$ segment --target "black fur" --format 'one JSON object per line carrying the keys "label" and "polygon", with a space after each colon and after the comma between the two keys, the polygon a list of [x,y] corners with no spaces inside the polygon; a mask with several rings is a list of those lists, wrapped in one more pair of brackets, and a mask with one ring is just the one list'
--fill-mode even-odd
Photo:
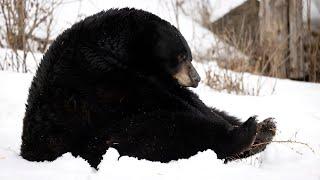
{"label": "black fur", "polygon": [[193,93],[184,87],[180,86],[172,76],[179,64],[175,56],[182,54],[191,59],[191,52],[186,42],[178,30],[167,22],[152,14],[139,10],[124,8],[126,9],[114,9],[99,13],[77,23],[67,30],[56,39],[44,56],[31,85],[24,119],[21,152],[23,158],[33,161],[53,160],[64,153],[71,152],[84,158],[94,167],[98,166],[105,151],[110,147],[116,148],[121,155],[127,155],[162,162],[190,157],[200,151],[211,149],[215,151],[219,158],[227,158],[243,152],[249,148],[254,141],[257,131],[257,124],[254,117],[242,124],[237,119],[217,110],[209,108]]}

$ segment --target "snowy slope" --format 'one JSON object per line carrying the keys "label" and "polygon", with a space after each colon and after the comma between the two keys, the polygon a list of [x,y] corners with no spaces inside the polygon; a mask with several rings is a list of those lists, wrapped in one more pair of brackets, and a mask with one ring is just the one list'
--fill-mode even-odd
{"label": "snowy slope", "polygon": [[[240,117],[244,120],[254,114],[258,115],[260,120],[270,116],[275,117],[278,125],[278,131],[275,140],[292,140],[307,143],[309,146],[291,143],[272,143],[263,153],[247,159],[226,164],[217,159],[214,151],[208,150],[190,158],[172,162],[165,164],[127,157],[121,157],[118,161],[118,152],[113,149],[108,150],[98,172],[91,168],[83,159],[72,157],[69,153],[53,162],[29,162],[23,159],[19,155],[20,138],[22,126],[22,120],[24,113],[24,105],[26,101],[28,89],[32,78],[32,74],[21,74],[9,72],[0,72],[0,180],[27,179],[39,180],[50,179],[144,179],[216,179],[269,179],[313,179],[318,180],[320,176],[320,132],[320,85],[318,84],[296,82],[287,80],[278,80],[274,94],[257,97],[251,96],[239,96],[216,92],[202,84],[195,90],[206,104],[225,110],[236,116]],[[266,82],[272,79],[267,77]]]}

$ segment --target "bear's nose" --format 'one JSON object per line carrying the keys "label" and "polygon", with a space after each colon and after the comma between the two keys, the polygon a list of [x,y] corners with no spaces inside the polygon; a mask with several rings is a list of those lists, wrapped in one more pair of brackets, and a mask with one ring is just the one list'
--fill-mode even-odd
{"label": "bear's nose", "polygon": [[201,79],[198,73],[192,64],[190,62],[189,71],[189,76],[192,82],[191,88],[192,87],[197,87],[199,82],[201,81]]}

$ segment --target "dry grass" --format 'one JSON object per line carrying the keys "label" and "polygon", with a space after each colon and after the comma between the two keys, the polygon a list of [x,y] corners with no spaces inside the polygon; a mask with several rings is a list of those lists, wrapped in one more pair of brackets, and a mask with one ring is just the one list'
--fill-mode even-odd
{"label": "dry grass", "polygon": [[[248,39],[242,39],[240,43],[231,31],[226,31],[225,36],[231,36],[227,38],[229,43],[239,47],[238,52],[231,46],[223,46],[222,48],[218,45],[212,50],[215,54],[205,58],[210,61],[216,61],[219,67],[223,69],[222,73],[207,69],[206,75],[205,84],[219,91],[227,91],[225,92],[241,95],[251,95],[258,96],[263,85],[259,80],[254,88],[249,89],[246,85],[246,80],[244,77],[244,72],[248,72],[257,75],[261,75],[273,77],[277,77],[279,66],[285,65],[289,61],[289,57],[285,58],[282,63],[277,66],[273,63],[273,59],[277,54],[277,47],[267,49],[260,48],[255,46],[250,36],[243,35],[243,37]],[[302,80],[312,82],[320,82],[320,33],[311,33],[305,35],[305,44],[304,48],[306,75],[305,79],[299,79]],[[276,81],[275,81],[271,92],[274,92],[276,85]],[[222,44],[221,40],[217,39],[216,44]],[[237,76],[233,75],[237,71]],[[246,54],[246,57],[242,54]]]}
{"label": "dry grass", "polygon": [[246,84],[244,78],[244,73],[236,73],[231,71],[227,69],[224,69],[219,72],[216,72],[210,69],[205,72],[206,77],[205,75],[204,83],[210,87],[216,90],[220,91],[224,91],[231,94],[243,95],[247,95],[258,96],[260,91],[260,88],[256,89],[249,89]]}
{"label": "dry grass", "polygon": [[[222,27],[218,26],[214,27],[211,17],[213,13],[212,3],[211,5],[209,1],[194,1],[184,0],[184,5],[180,7],[182,13],[189,16],[205,28],[217,35],[217,40],[212,44],[219,44],[211,50],[216,54],[213,56],[209,55],[205,58],[209,61],[216,61],[221,68],[227,68],[233,71],[240,72],[249,72],[258,75],[262,75],[274,77],[289,78],[291,70],[289,53],[284,53],[282,47],[289,41],[291,37],[284,37],[283,42],[285,44],[279,43],[269,47],[260,46],[259,35],[259,26],[255,26],[251,24],[246,24],[249,17],[238,15],[238,21],[233,23],[237,24],[237,27],[231,26],[229,22],[222,23]],[[304,53],[305,77],[299,78],[298,80],[313,82],[320,82],[320,31],[318,32],[311,31],[310,18],[310,1],[307,5],[307,12],[308,22],[303,33]],[[241,88],[239,81],[242,81],[242,77],[237,80],[225,77],[212,77],[210,81],[218,82],[225,80],[234,84],[214,86],[219,88],[224,87],[236,88],[235,91],[239,91]],[[282,61],[280,63],[278,60],[281,53],[287,54],[282,57]],[[227,45],[220,47],[222,43]],[[208,72],[208,74],[212,74],[212,72]],[[284,68],[286,72],[283,72]],[[243,56],[245,54],[245,59]]]}
{"label": "dry grass", "polygon": [[[256,57],[257,52],[257,48],[254,48],[254,40],[244,31],[242,37],[246,37],[240,40],[242,42],[238,42],[234,31],[230,30],[231,31],[226,30],[223,36],[227,39],[229,44],[235,44],[239,48],[237,49],[232,46],[226,45],[220,38],[216,38],[214,43],[215,45],[207,52],[212,52],[201,56],[196,52],[194,53],[196,58],[197,59],[203,62],[207,61],[215,61],[221,70],[218,73],[216,69],[207,69],[205,74],[206,76],[204,82],[206,84],[210,87],[219,91],[225,91],[229,93],[240,95],[246,95],[259,96],[262,88],[264,84],[260,75],[266,75],[273,76],[267,73],[270,69],[271,60],[264,57],[260,57],[255,60],[249,57]],[[247,80],[249,79],[244,77],[246,71],[259,76],[258,81],[254,82],[255,84]],[[277,84],[275,80],[270,92],[273,93]]]}
{"label": "dry grass", "polygon": [[307,33],[307,37],[305,37],[305,42],[304,46],[305,54],[305,60],[307,72],[308,81],[313,82],[320,82],[320,31],[317,33],[313,32],[309,32]]}
{"label": "dry grass", "polygon": [[[314,153],[315,153],[315,150],[308,144],[307,143],[293,140],[273,140],[275,141],[265,142],[253,145],[253,148],[259,146],[266,145],[264,144],[277,143],[282,143],[293,144],[297,144],[302,145],[306,147],[311,151]],[[300,152],[299,154],[301,154]]]}
{"label": "dry grass", "polygon": [[[40,0],[31,0],[27,1],[19,0],[14,1],[10,0],[0,0],[0,39],[0,47],[5,48],[12,49],[11,54],[15,58],[9,57],[12,60],[0,59],[0,69],[8,69],[24,73],[28,72],[27,54],[31,53],[34,57],[33,52],[45,52],[48,47],[52,42],[52,34],[54,15],[54,10],[61,4],[61,0],[44,1]],[[41,32],[42,36],[39,36],[39,32]]]}

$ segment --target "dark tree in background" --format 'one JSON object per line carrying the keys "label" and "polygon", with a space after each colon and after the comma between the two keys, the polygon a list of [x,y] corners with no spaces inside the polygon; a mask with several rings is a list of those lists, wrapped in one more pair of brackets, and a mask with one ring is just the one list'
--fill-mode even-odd
{"label": "dark tree in background", "polygon": [[62,2],[59,0],[0,0],[0,20],[1,24],[0,33],[0,47],[11,49],[15,55],[7,59],[0,59],[0,68],[10,67],[14,70],[20,72],[28,72],[26,60],[27,54],[29,52],[33,53],[37,51],[44,52],[52,41],[51,37],[52,27],[52,23],[54,18],[53,13],[56,8]]}
{"label": "dark tree in background", "polygon": [[283,78],[300,79],[304,79],[306,75],[304,64],[304,55],[302,38],[303,36],[302,5],[302,0],[260,0],[260,7],[259,15],[260,23],[260,47],[266,49],[264,56],[268,56],[270,60],[270,70],[273,76]]}

